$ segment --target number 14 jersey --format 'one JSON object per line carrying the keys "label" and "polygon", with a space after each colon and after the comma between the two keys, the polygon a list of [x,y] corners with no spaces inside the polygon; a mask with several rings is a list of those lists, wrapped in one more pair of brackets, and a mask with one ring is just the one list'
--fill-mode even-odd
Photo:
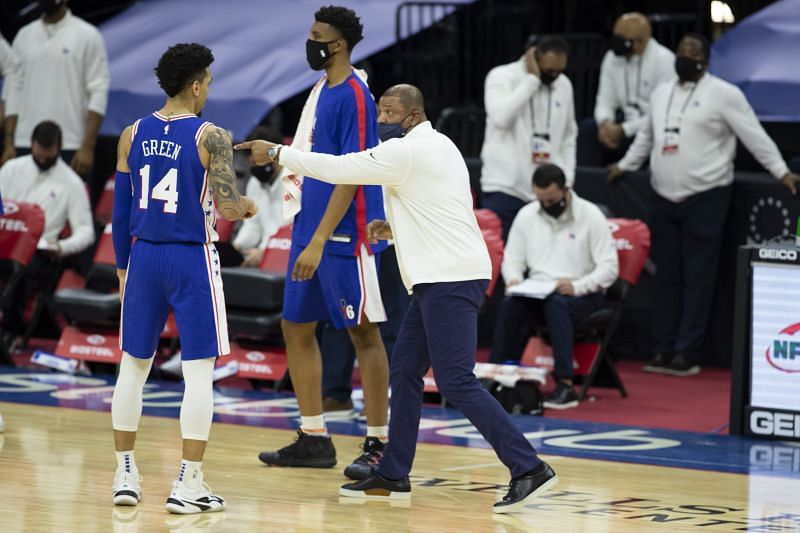
{"label": "number 14 jersey", "polygon": [[128,159],[131,175],[133,201],[131,207],[131,234],[139,239],[164,243],[214,243],[218,238],[215,228],[216,219],[213,197],[206,170],[200,161],[198,143],[205,130],[214,125],[190,114],[166,117],[157,112],[134,122],[132,133],[132,142]]}

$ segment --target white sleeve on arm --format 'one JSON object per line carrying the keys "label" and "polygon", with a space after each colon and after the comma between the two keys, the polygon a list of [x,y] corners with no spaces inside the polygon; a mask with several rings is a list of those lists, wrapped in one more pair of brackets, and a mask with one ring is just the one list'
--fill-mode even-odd
{"label": "white sleeve on arm", "polygon": [[540,78],[528,73],[517,86],[512,88],[505,79],[505,70],[492,70],[487,76],[485,84],[485,108],[488,120],[500,129],[509,129],[525,105],[527,105],[534,93],[540,86]]}
{"label": "white sleeve on arm", "polygon": [[71,230],[71,235],[66,239],[59,241],[62,256],[66,256],[73,255],[82,251],[89,247],[95,240],[94,226],[92,220],[92,213],[87,192],[82,182],[76,184],[69,194],[69,200],[67,217]]}
{"label": "white sleeve on arm", "polygon": [[578,131],[575,116],[574,98],[571,86],[570,85],[569,98],[567,104],[568,111],[567,118],[567,122],[565,126],[563,143],[561,149],[561,158],[563,162],[563,170],[566,177],[567,183],[570,187],[574,185],[575,177],[576,161],[577,139]]}
{"label": "white sleeve on arm", "polygon": [[511,226],[507,242],[504,249],[503,261],[501,265],[501,272],[506,283],[513,280],[524,281],[524,272],[527,267],[526,249],[527,245],[526,240],[525,221],[521,221],[519,216],[517,216]]}
{"label": "white sleeve on arm", "polygon": [[110,82],[110,76],[105,45],[100,32],[95,29],[90,39],[88,39],[88,48],[86,60],[85,77],[86,90],[89,95],[88,109],[101,115],[105,115],[107,107],[108,97]]}
{"label": "white sleeve on arm", "polygon": [[[653,128],[652,113],[645,116],[645,122],[643,126],[637,133],[633,142],[622,159],[618,163],[619,168],[624,171],[633,171],[638,170],[650,155],[653,145]],[[652,102],[651,104],[651,113],[652,111]]]}
{"label": "white sleeve on arm", "polygon": [[760,123],[752,108],[743,93],[736,87],[731,87],[725,103],[722,107],[726,121],[737,136],[763,167],[775,177],[779,179],[789,172],[788,167],[774,142],[768,135]]}
{"label": "white sleeve on arm", "polygon": [[590,254],[595,266],[593,271],[577,280],[573,281],[576,296],[582,296],[605,289],[611,286],[617,278],[619,271],[618,256],[611,231],[604,216],[599,213],[592,220],[590,246]]}
{"label": "white sleeve on arm", "polygon": [[600,73],[600,77],[594,112],[594,118],[598,128],[604,121],[609,120],[613,121],[615,116],[615,111],[618,106],[616,97],[613,92],[613,74],[611,66],[612,58],[611,52],[607,52],[601,65]]}
{"label": "white sleeve on arm", "polygon": [[338,156],[333,155],[300,151],[294,148],[283,146],[279,159],[281,164],[293,172],[314,178],[331,184],[399,186],[407,180],[410,171],[411,159],[409,144],[406,139],[394,139],[365,151]]}
{"label": "white sleeve on arm", "polygon": [[24,67],[21,60],[20,49],[23,45],[21,37],[24,37],[24,32],[20,31],[14,40],[11,49],[12,52],[17,61],[15,71],[8,74],[3,73],[5,77],[2,96],[5,101],[5,116],[18,116],[23,99],[25,74]]}

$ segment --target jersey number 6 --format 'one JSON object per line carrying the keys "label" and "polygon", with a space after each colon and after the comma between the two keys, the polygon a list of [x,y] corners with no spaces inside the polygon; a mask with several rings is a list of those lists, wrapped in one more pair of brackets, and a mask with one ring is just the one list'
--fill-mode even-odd
{"label": "jersey number 6", "polygon": [[141,196],[139,200],[139,209],[148,209],[150,195],[155,200],[159,200],[165,202],[163,209],[163,213],[175,214],[177,210],[178,195],[177,184],[178,173],[176,168],[170,169],[162,179],[153,187],[152,194],[150,194],[150,165],[147,165],[140,169],[139,174],[141,178]]}

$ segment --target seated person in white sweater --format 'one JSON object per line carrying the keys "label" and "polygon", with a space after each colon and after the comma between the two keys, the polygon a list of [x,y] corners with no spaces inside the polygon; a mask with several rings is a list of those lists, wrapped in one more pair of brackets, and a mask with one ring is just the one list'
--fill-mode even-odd
{"label": "seated person in white sweater", "polygon": [[511,228],[502,266],[503,279],[509,289],[527,279],[552,282],[555,288],[543,299],[507,295],[501,305],[495,330],[491,362],[519,361],[535,324],[546,324],[550,335],[555,363],[554,375],[558,387],[547,399],[545,406],[558,410],[578,406],[578,398],[572,386],[573,368],[574,324],[601,307],[604,300],[604,290],[611,286],[618,276],[618,258],[611,231],[603,214],[597,206],[579,197],[567,186],[564,173],[557,165],[541,165],[533,174],[533,190],[537,199],[520,210]]}
{"label": "seated person in white sweater", "polygon": [[[258,267],[271,237],[283,226],[289,223],[282,215],[283,187],[278,177],[282,167],[277,163],[270,163],[264,166],[257,165],[252,159],[252,155],[248,155],[250,167],[250,176],[246,184],[246,195],[254,200],[258,208],[257,216],[244,220],[233,242],[234,248],[242,254],[244,259],[241,266],[248,267]],[[282,135],[273,129],[263,126],[257,126],[248,137],[246,141],[263,140],[274,143],[282,142]]]}
{"label": "seated person in white sweater", "polygon": [[[62,135],[60,127],[52,121],[43,121],[34,128],[31,143],[33,153],[12,159],[0,168],[0,194],[4,200],[32,203],[42,208],[45,216],[45,226],[39,245],[39,251],[30,262],[22,282],[17,285],[10,297],[3,316],[2,327],[7,333],[21,334],[25,327],[23,320],[26,299],[34,290],[43,286],[42,281],[55,274],[56,259],[77,254],[90,247],[96,241],[90,204],[85,184],[78,175],[59,155],[62,147]],[[69,237],[61,238],[62,233],[68,222],[71,233]]]}

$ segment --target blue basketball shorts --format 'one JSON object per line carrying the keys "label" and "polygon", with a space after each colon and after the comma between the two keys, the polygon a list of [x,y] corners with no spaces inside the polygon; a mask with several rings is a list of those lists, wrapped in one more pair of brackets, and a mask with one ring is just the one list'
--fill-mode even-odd
{"label": "blue basketball shorts", "polygon": [[374,323],[387,321],[380,292],[378,277],[379,255],[370,255],[363,244],[358,256],[336,255],[325,252],[314,276],[308,281],[292,281],[291,275],[295,262],[305,247],[294,243],[291,248],[284,293],[283,318],[288,321],[298,323],[322,321],[330,321],[336,329],[350,328],[368,321]]}
{"label": "blue basketball shorts", "polygon": [[221,356],[230,353],[220,262],[214,244],[174,243],[159,243],[137,240],[132,247],[124,288],[120,332],[120,348],[135,357],[147,359],[153,356],[170,310],[174,312],[178,328],[183,361]]}

